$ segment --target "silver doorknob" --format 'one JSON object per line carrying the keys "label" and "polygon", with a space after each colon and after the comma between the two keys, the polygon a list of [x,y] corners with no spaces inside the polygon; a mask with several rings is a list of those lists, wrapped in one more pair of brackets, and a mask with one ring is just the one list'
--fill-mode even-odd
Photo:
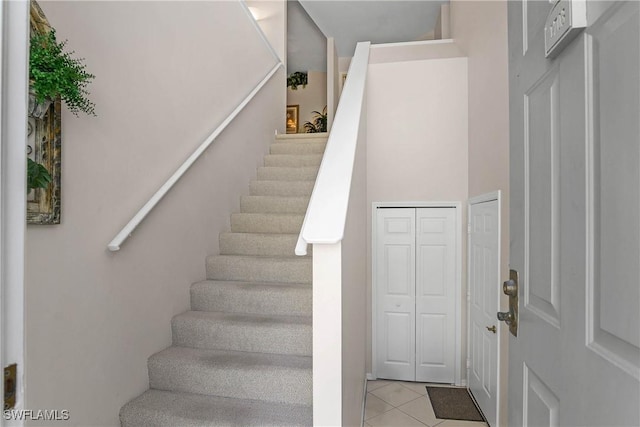
{"label": "silver doorknob", "polygon": [[516,282],[512,279],[503,282],[503,290],[504,294],[510,296],[514,297],[517,296],[518,291]]}

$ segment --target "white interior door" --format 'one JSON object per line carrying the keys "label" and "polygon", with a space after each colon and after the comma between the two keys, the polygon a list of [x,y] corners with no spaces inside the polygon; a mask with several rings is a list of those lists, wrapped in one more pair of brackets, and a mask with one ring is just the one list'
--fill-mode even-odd
{"label": "white interior door", "polygon": [[416,335],[416,381],[427,382],[454,383],[455,367],[456,335],[455,331],[456,319],[456,253],[455,208],[418,208],[416,212]]}
{"label": "white interior door", "polygon": [[497,418],[498,393],[499,326],[495,316],[499,306],[499,297],[501,290],[500,273],[499,224],[499,203],[497,198],[469,203],[469,258],[468,263],[470,300],[469,305],[469,346],[468,355],[469,361],[468,378],[469,388],[490,425],[495,426],[499,425]]}
{"label": "white interior door", "polygon": [[[552,6],[544,1],[511,1],[509,6],[511,161],[510,264],[519,274],[520,324],[517,338],[509,336],[509,426],[640,426],[640,336],[638,332],[640,305],[640,220],[639,67],[640,14],[638,2],[584,2],[587,9],[587,27],[553,61],[544,57],[544,21]],[[560,29],[572,20],[562,18],[555,23]]]}
{"label": "white interior door", "polygon": [[377,266],[376,282],[377,302],[376,314],[377,338],[377,377],[410,381],[415,381],[415,209],[377,209],[377,244],[375,250]]}
{"label": "white interior door", "polygon": [[376,210],[375,245],[374,249],[376,306],[374,310],[376,321],[376,374],[379,378],[450,383],[455,383],[456,339],[456,265],[458,253],[456,242],[456,208],[382,208]]}

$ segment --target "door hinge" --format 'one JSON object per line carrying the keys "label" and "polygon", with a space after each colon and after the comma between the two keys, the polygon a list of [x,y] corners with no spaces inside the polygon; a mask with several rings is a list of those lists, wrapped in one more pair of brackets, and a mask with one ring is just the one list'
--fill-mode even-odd
{"label": "door hinge", "polygon": [[470,234],[471,234],[472,230],[472,227],[470,223],[469,223],[467,227],[467,233]]}
{"label": "door hinge", "polygon": [[4,368],[4,410],[15,408],[16,394],[17,364],[13,364]]}

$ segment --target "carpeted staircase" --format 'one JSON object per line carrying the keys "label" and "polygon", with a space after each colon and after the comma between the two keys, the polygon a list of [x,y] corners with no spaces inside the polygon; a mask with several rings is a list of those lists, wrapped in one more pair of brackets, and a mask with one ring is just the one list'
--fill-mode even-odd
{"label": "carpeted staircase", "polygon": [[173,345],[148,359],[150,389],[123,407],[120,416],[122,426],[296,426],[312,424],[312,398],[311,257],[295,257],[294,250],[326,142],[326,137],[301,137],[279,136],[272,145],[262,167],[258,169],[257,180],[250,182],[250,195],[241,197],[241,212],[231,215],[231,231],[220,235],[220,254],[206,259],[207,280],[191,285],[191,311],[175,316],[172,321]]}

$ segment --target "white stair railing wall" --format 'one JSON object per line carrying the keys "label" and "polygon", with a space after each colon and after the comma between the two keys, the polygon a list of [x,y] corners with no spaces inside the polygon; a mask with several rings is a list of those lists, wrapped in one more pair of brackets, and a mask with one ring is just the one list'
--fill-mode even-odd
{"label": "white stair railing wall", "polygon": [[361,41],[357,46],[339,104],[296,248],[296,255],[306,255],[308,243],[313,245],[313,422],[315,426],[340,425],[355,425],[360,423],[365,375],[366,293],[366,112],[365,95],[370,43]]}

